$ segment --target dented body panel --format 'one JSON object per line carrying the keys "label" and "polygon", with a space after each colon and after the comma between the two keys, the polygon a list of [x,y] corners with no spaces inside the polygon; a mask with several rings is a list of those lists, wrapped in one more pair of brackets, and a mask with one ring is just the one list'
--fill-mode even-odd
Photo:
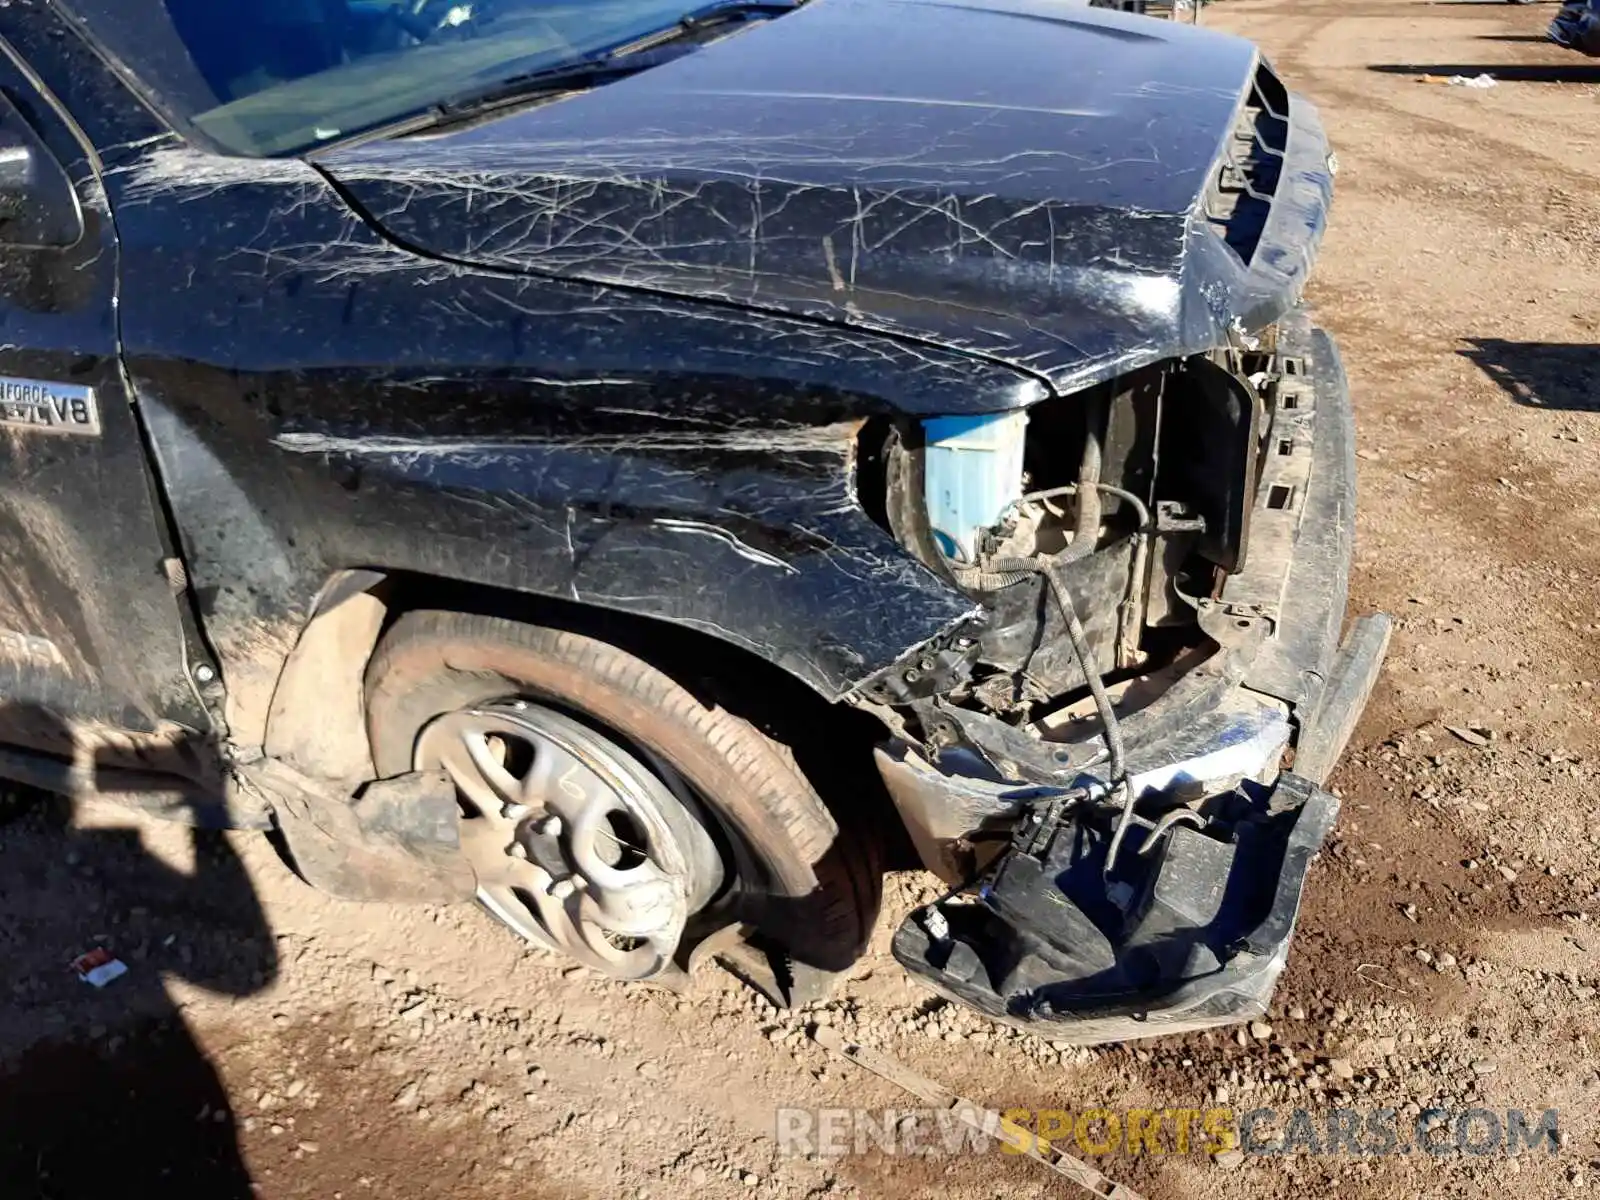
{"label": "dented body panel", "polygon": [[[266,611],[303,617],[322,580],[344,566],[380,567],[528,592],[680,622],[762,654],[831,696],[973,608],[903,553],[853,502],[850,465],[861,420],[888,410],[899,380],[940,373],[1019,386],[1016,376],[886,345],[854,371],[861,336],[737,313],[710,319],[684,304],[553,281],[513,279],[411,259],[378,271],[348,267],[391,252],[351,218],[324,183],[259,188],[263,226],[281,231],[291,221],[325,248],[321,266],[204,244],[180,262],[141,235],[179,218],[206,228],[217,201],[188,189],[143,192],[137,170],[129,176],[125,222],[128,261],[146,264],[154,291],[190,275],[228,298],[211,332],[153,304],[127,322],[129,369],[147,405],[198,585],[212,590],[208,623],[245,630]],[[283,327],[321,338],[314,360],[285,365],[249,331]],[[244,573],[231,547],[245,529],[255,536]],[[760,360],[756,347],[788,341],[781,363]]]}

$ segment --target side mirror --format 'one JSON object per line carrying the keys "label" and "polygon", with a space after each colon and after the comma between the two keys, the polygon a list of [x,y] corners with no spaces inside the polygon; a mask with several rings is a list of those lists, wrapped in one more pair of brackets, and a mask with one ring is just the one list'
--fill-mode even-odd
{"label": "side mirror", "polygon": [[0,251],[7,247],[28,248],[69,248],[81,240],[84,234],[83,217],[77,193],[61,164],[50,152],[14,106],[0,99]]}

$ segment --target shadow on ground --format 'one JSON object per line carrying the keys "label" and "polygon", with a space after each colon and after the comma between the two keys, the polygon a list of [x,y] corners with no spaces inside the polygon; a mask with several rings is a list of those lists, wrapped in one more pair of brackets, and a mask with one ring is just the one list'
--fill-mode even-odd
{"label": "shadow on ground", "polygon": [[1465,64],[1370,64],[1367,69],[1379,73],[1397,75],[1446,77],[1460,75],[1471,78],[1486,73],[1502,83],[1553,83],[1600,84],[1600,64],[1574,55],[1576,62],[1551,65],[1545,64],[1501,64],[1487,63]]}
{"label": "shadow on ground", "polygon": [[[172,977],[224,995],[247,996],[269,984],[277,975],[276,945],[246,870],[223,835],[193,829],[189,840],[194,865],[174,865],[149,851],[135,827],[84,825],[69,801],[16,789],[0,797],[0,1091],[0,1194],[48,1200],[112,1197],[192,1196],[228,1200],[253,1196],[224,1085],[188,1027],[164,980]],[[97,989],[70,969],[74,958],[101,947],[127,965],[127,974]]]}
{"label": "shadow on ground", "polygon": [[1588,344],[1521,342],[1492,338],[1471,338],[1461,354],[1475,363],[1518,404],[1534,408],[1581,412],[1600,412],[1600,346]]}

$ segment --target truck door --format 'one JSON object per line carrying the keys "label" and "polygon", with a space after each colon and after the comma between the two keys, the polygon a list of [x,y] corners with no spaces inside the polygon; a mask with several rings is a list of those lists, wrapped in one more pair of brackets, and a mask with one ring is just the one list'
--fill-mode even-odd
{"label": "truck door", "polygon": [[210,670],[188,648],[182,611],[182,572],[170,549],[140,427],[130,404],[118,359],[117,246],[94,158],[6,41],[0,41],[0,741],[60,753],[65,721],[82,728],[151,733],[177,725],[205,732],[208,721],[189,678],[189,669]]}

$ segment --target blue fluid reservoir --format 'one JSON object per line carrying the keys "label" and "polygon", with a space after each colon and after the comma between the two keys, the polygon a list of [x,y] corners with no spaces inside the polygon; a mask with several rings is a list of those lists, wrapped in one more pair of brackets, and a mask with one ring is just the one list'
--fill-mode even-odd
{"label": "blue fluid reservoir", "polygon": [[999,414],[934,418],[925,421],[925,498],[932,533],[943,555],[954,561],[970,565],[975,562],[978,533],[996,524],[1022,492],[1023,449],[1027,417],[1025,410]]}

